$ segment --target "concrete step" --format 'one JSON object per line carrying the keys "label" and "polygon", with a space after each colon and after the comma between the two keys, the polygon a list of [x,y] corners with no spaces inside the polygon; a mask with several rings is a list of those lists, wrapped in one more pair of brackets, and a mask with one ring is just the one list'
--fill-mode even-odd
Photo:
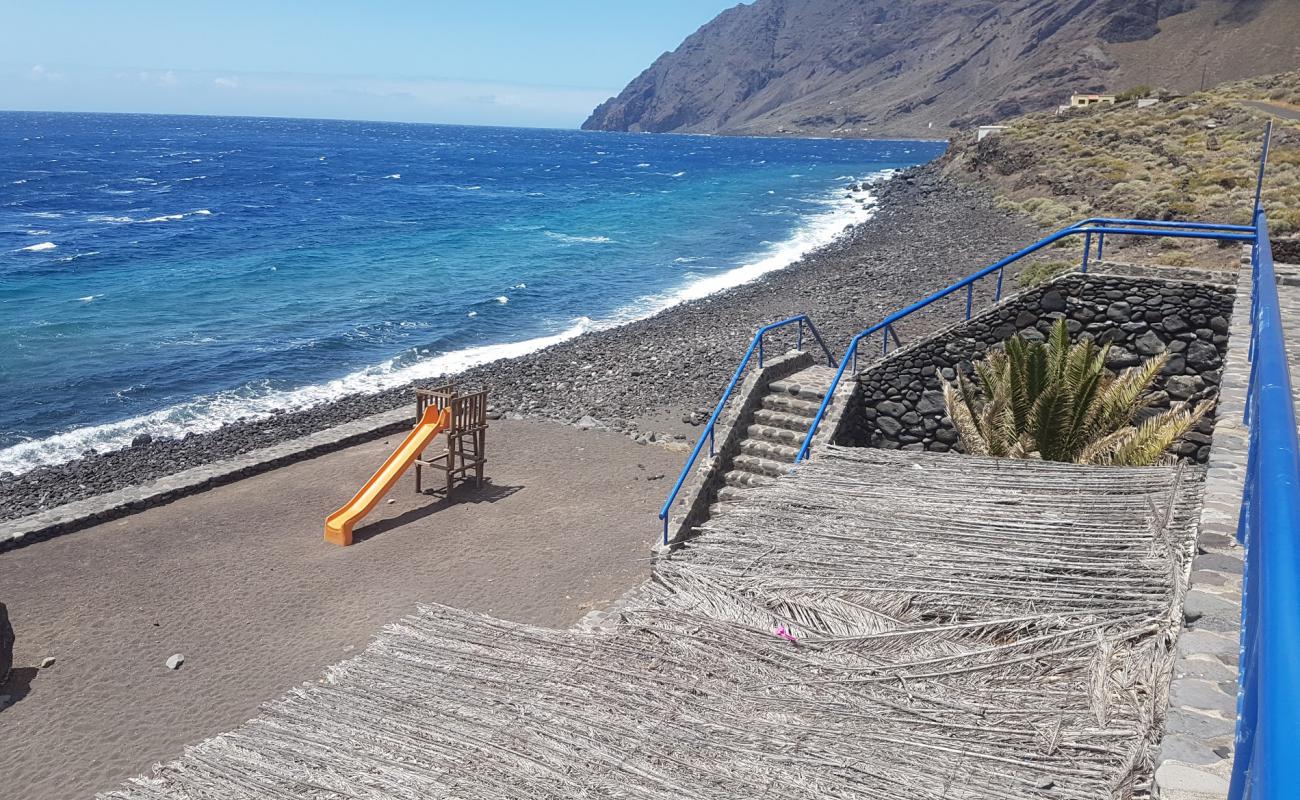
{"label": "concrete step", "polygon": [[736,504],[742,502],[747,496],[750,489],[746,487],[728,485],[723,487],[718,491],[716,504]]}
{"label": "concrete step", "polygon": [[[746,453],[742,453],[734,459],[733,466],[738,470],[757,474],[763,476],[780,477],[789,473],[792,467],[791,463]],[[727,475],[731,475],[730,471]]]}
{"label": "concrete step", "polygon": [[835,375],[835,370],[826,366],[811,366],[782,379],[773,382],[768,386],[771,393],[787,394],[801,399],[819,401],[824,397]]}
{"label": "concrete step", "polygon": [[764,408],[755,409],[752,420],[755,424],[794,431],[800,434],[805,434],[811,426],[812,417],[799,414],[792,414],[781,411],[776,411]]}
{"label": "concrete step", "polygon": [[782,427],[776,427],[759,424],[750,424],[746,430],[747,436],[751,439],[759,440],[776,444],[799,448],[806,436],[806,430],[794,430]]}
{"label": "concrete step", "polygon": [[743,455],[789,464],[793,464],[798,454],[799,449],[798,445],[787,445],[775,443],[763,439],[747,438],[740,443],[740,450]]}
{"label": "concrete step", "polygon": [[771,382],[768,386],[769,393],[789,396],[819,403],[826,393],[826,387],[823,385],[797,382],[795,375],[788,378]]}
{"label": "concrete step", "polygon": [[815,402],[804,400],[785,394],[778,394],[773,393],[763,396],[761,403],[763,409],[774,411],[793,416],[802,416],[810,419],[816,416],[820,406],[820,400]]}
{"label": "concrete step", "polygon": [[774,480],[773,476],[742,469],[734,469],[724,474],[725,488],[749,488],[766,485]]}

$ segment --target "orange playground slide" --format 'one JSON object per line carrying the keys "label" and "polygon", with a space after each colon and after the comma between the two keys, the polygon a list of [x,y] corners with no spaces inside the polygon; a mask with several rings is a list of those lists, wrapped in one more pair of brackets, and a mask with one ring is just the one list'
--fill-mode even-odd
{"label": "orange playground slide", "polygon": [[326,518],[324,536],[325,541],[344,546],[351,545],[353,526],[374,508],[377,503],[392,487],[425,447],[441,432],[449,426],[451,421],[451,411],[449,407],[440,412],[433,405],[425,409],[420,421],[394,452],[353,498],[344,506]]}

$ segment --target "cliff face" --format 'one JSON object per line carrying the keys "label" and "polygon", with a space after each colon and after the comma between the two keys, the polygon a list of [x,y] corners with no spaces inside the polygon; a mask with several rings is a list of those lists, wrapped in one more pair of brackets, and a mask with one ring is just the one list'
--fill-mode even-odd
{"label": "cliff face", "polygon": [[1184,91],[1199,89],[1204,68],[1207,84],[1296,68],[1300,63],[1300,0],[759,0],[727,10],[656,61],[617,96],[600,105],[582,127],[591,130],[756,134],[913,135],[948,136],[950,128],[985,123],[1062,103],[1072,92],[1118,91],[1143,83]]}

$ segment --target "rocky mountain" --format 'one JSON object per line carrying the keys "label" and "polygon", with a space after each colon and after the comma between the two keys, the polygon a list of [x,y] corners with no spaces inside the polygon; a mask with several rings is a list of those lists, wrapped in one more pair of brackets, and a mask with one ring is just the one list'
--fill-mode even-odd
{"label": "rocky mountain", "polygon": [[1074,92],[1119,91],[1141,84],[1183,91],[1259,74],[1280,72],[1300,67],[1300,0],[758,0],[726,10],[653,64],[617,95],[599,106],[582,126],[587,130],[865,136],[898,135],[948,136],[951,128],[991,122],[1029,111],[1054,107]]}

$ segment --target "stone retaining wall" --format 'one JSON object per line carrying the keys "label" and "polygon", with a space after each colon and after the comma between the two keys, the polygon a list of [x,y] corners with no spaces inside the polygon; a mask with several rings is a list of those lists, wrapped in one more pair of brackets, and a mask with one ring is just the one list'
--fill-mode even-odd
{"label": "stone retaining wall", "polygon": [[[1168,408],[1172,402],[1215,397],[1219,385],[1235,291],[1230,285],[1129,275],[1092,273],[1067,275],[1012,297],[972,318],[895,352],[860,373],[834,429],[835,444],[943,452],[960,450],[957,434],[947,416],[942,394],[942,380],[953,380],[958,372],[970,375],[972,362],[1016,333],[1041,341],[1058,319],[1064,319],[1073,337],[1087,335],[1112,345],[1107,365],[1114,370],[1137,365],[1147,357],[1169,350],[1171,359],[1156,384],[1156,408]],[[1178,456],[1203,463],[1208,459],[1213,418],[1206,418],[1179,447]]]}

